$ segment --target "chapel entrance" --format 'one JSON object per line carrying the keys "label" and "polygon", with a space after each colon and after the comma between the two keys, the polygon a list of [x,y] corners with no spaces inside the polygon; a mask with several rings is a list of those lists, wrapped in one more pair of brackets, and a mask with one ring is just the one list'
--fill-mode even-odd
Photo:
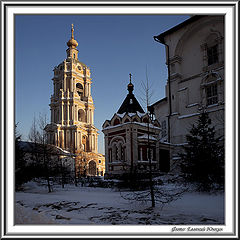
{"label": "chapel entrance", "polygon": [[159,165],[160,167],[160,171],[167,172],[171,171],[170,170],[170,154],[169,150],[161,149],[160,148],[159,155],[160,161]]}
{"label": "chapel entrance", "polygon": [[89,175],[94,176],[96,176],[96,169],[97,171],[96,162],[93,160],[92,159],[89,163]]}

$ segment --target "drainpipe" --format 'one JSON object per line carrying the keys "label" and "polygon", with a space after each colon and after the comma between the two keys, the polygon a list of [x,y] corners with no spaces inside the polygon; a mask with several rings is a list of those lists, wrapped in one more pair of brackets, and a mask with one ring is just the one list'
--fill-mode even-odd
{"label": "drainpipe", "polygon": [[170,68],[169,51],[169,45],[166,44],[164,38],[162,37],[154,36],[154,40],[157,42],[161,43],[165,45],[167,50],[167,58],[168,74],[168,91],[169,107],[168,124],[168,142],[170,143],[171,138],[170,133],[171,135],[170,128],[170,119],[172,112],[171,94],[171,89],[170,72]]}

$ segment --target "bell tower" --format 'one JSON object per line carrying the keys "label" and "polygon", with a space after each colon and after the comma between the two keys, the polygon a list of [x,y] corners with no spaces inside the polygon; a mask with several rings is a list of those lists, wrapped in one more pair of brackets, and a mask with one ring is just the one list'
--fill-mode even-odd
{"label": "bell tower", "polygon": [[48,142],[78,155],[85,156],[91,153],[92,158],[94,158],[94,153],[97,154],[98,150],[98,130],[94,125],[94,106],[91,94],[91,84],[92,82],[90,68],[85,64],[79,61],[77,47],[78,43],[74,38],[74,29],[72,23],[71,32],[71,38],[67,43],[68,49],[66,50],[67,58],[53,69],[54,73],[53,81],[54,89],[53,95],[51,97],[50,109],[51,111],[51,123],[47,125],[45,129],[48,137]]}

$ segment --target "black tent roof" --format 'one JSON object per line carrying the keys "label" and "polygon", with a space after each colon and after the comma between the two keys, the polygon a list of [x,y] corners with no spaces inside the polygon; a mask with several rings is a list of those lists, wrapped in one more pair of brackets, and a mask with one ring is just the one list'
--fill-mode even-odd
{"label": "black tent roof", "polygon": [[131,74],[130,77],[130,83],[128,85],[128,89],[129,93],[127,95],[121,106],[117,112],[117,113],[121,114],[126,112],[127,113],[136,113],[137,111],[141,113],[144,113],[144,111],[139,103],[132,92],[133,92],[134,86],[131,82]]}

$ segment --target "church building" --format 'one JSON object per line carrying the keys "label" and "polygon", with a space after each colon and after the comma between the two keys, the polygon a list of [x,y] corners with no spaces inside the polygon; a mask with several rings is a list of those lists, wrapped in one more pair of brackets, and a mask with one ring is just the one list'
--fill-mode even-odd
{"label": "church building", "polygon": [[164,151],[168,149],[168,146],[163,143],[159,144],[158,138],[161,129],[158,121],[151,119],[148,113],[144,112],[144,111],[135,97],[133,93],[134,86],[131,81],[131,73],[130,76],[130,82],[127,87],[128,93],[125,99],[119,109],[110,120],[106,120],[103,125],[103,131],[105,138],[105,140],[106,173],[105,174],[105,178],[116,178],[120,177],[125,173],[129,173],[135,171],[146,173],[149,169],[149,163],[151,160],[152,170],[154,172],[158,172],[162,169],[164,172],[164,163],[161,163],[161,159],[160,155],[163,156],[160,151]]}
{"label": "church building", "polygon": [[92,80],[90,76],[90,68],[79,60],[77,48],[78,44],[74,37],[74,30],[72,24],[71,34],[71,38],[67,43],[68,49],[66,50],[67,54],[67,57],[64,61],[54,68],[54,75],[53,79],[54,91],[51,97],[50,109],[51,111],[51,123],[46,126],[45,129],[47,133],[48,143],[55,145],[76,155],[75,164],[75,169],[77,176],[96,175],[104,175],[105,169],[105,159],[103,155],[98,153],[98,130],[94,125],[94,105],[91,93],[91,86]]}

